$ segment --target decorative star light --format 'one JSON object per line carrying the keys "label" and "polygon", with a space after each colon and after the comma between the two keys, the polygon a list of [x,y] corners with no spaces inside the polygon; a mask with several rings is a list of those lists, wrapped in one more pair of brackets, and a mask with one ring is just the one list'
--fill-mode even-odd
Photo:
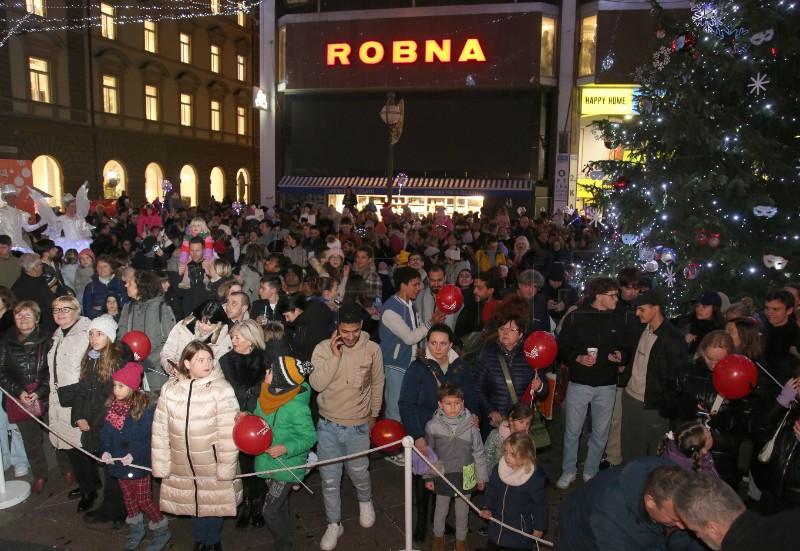
{"label": "decorative star light", "polygon": [[759,95],[761,91],[766,92],[766,85],[770,82],[767,78],[766,74],[762,76],[760,72],[758,72],[756,77],[751,77],[751,84],[748,85],[751,94]]}
{"label": "decorative star light", "polygon": [[717,8],[713,2],[697,3],[690,3],[690,8],[692,12],[692,20],[697,26],[702,28],[707,32],[714,32],[714,30],[722,24],[722,19]]}
{"label": "decorative star light", "polygon": [[676,279],[676,275],[673,269],[673,265],[667,265],[664,275],[664,279],[668,287],[673,288],[675,284]]}
{"label": "decorative star light", "polygon": [[588,213],[588,217],[590,221],[591,224],[596,227],[601,224],[602,224],[602,220],[603,218],[602,214],[596,211],[593,210]]}

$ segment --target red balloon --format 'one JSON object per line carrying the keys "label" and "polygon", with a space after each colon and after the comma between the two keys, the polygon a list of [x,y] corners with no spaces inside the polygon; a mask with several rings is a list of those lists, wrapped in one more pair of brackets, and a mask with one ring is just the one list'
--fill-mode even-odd
{"label": "red balloon", "polygon": [[460,289],[456,285],[448,284],[442,287],[438,292],[436,296],[436,304],[442,312],[449,314],[453,313],[459,310],[463,303],[463,296]]}
{"label": "red balloon", "polygon": [[544,368],[552,364],[557,354],[558,347],[555,339],[550,333],[543,331],[536,331],[527,338],[524,344],[525,357],[528,363],[535,369],[539,369]]}
{"label": "red balloon", "polygon": [[758,381],[758,372],[754,363],[748,358],[742,355],[735,354],[727,356],[718,362],[713,371],[712,380],[717,393],[725,399],[739,399],[748,395],[756,388]]}
{"label": "red balloon", "polygon": [[233,430],[233,438],[236,445],[240,451],[250,455],[258,455],[267,451],[271,446],[273,438],[273,434],[270,426],[265,419],[257,415],[246,415],[235,424]]}
{"label": "red balloon", "polygon": [[123,336],[121,340],[127,344],[131,349],[134,355],[134,359],[138,362],[143,360],[148,357],[151,351],[151,343],[149,338],[143,331],[130,331]]}
{"label": "red balloon", "polygon": [[[384,419],[377,422],[373,427],[371,431],[371,439],[376,446],[381,446],[401,439],[407,435],[401,423],[395,420],[389,419]],[[396,451],[402,448],[402,444],[401,443],[384,450],[390,452]]]}

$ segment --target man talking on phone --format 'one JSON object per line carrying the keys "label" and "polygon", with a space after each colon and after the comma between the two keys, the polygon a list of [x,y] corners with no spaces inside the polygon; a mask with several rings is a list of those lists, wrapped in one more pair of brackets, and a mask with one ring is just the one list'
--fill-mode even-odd
{"label": "man talking on phone", "polygon": [[[317,426],[317,455],[321,461],[365,451],[370,448],[370,432],[376,421],[382,405],[384,382],[383,362],[380,347],[369,339],[369,335],[362,331],[362,312],[356,304],[345,304],[339,309],[337,327],[330,339],[322,341],[315,347],[311,360],[315,368],[310,377],[310,385],[319,393],[317,399],[320,417]],[[368,456],[364,455],[350,460],[319,466],[328,527],[319,545],[323,551],[333,551],[344,529],[341,523],[341,501],[340,494],[343,466],[356,490],[359,503],[361,527],[368,528],[375,523],[375,512],[373,508]]]}

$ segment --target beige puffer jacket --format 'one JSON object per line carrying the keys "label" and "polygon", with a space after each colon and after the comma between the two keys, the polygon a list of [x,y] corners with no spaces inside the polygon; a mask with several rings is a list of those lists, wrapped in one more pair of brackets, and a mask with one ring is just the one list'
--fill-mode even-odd
{"label": "beige puffer jacket", "polygon": [[[160,357],[161,366],[166,373],[170,373],[167,368],[170,360],[177,365],[185,347],[193,340],[195,340],[195,335],[189,331],[187,325],[194,320],[194,316],[190,315],[172,328],[161,352]],[[219,358],[221,357],[232,349],[231,339],[228,332],[228,326],[224,324],[220,324],[222,325],[203,341],[210,346],[214,355],[215,370],[219,365]]]}
{"label": "beige puffer jacket", "polygon": [[242,500],[242,481],[235,478],[238,470],[238,450],[233,441],[232,433],[235,415],[239,410],[232,386],[222,377],[220,370],[215,370],[204,379],[172,378],[162,387],[152,427],[152,476],[162,479],[160,505],[161,511],[172,514],[203,517],[214,516],[235,516],[237,506]]}
{"label": "beige puffer jacket", "polygon": [[[85,317],[79,317],[65,337],[61,328],[54,331],[53,342],[47,357],[50,374],[49,419],[50,433],[50,441],[55,448],[64,450],[72,447],[81,448],[81,430],[72,425],[71,417],[72,409],[61,406],[56,389],[56,380],[59,387],[68,386],[79,382],[81,362],[89,346],[88,333],[91,320]],[[56,434],[62,435],[64,439],[59,438]]]}

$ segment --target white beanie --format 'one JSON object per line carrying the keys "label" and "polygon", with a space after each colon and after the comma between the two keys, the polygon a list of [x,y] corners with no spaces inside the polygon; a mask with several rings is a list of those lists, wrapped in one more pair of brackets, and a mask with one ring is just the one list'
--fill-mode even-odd
{"label": "white beanie", "polygon": [[89,327],[89,330],[95,329],[106,335],[111,343],[115,342],[117,335],[118,324],[116,322],[110,315],[104,314],[92,320]]}

